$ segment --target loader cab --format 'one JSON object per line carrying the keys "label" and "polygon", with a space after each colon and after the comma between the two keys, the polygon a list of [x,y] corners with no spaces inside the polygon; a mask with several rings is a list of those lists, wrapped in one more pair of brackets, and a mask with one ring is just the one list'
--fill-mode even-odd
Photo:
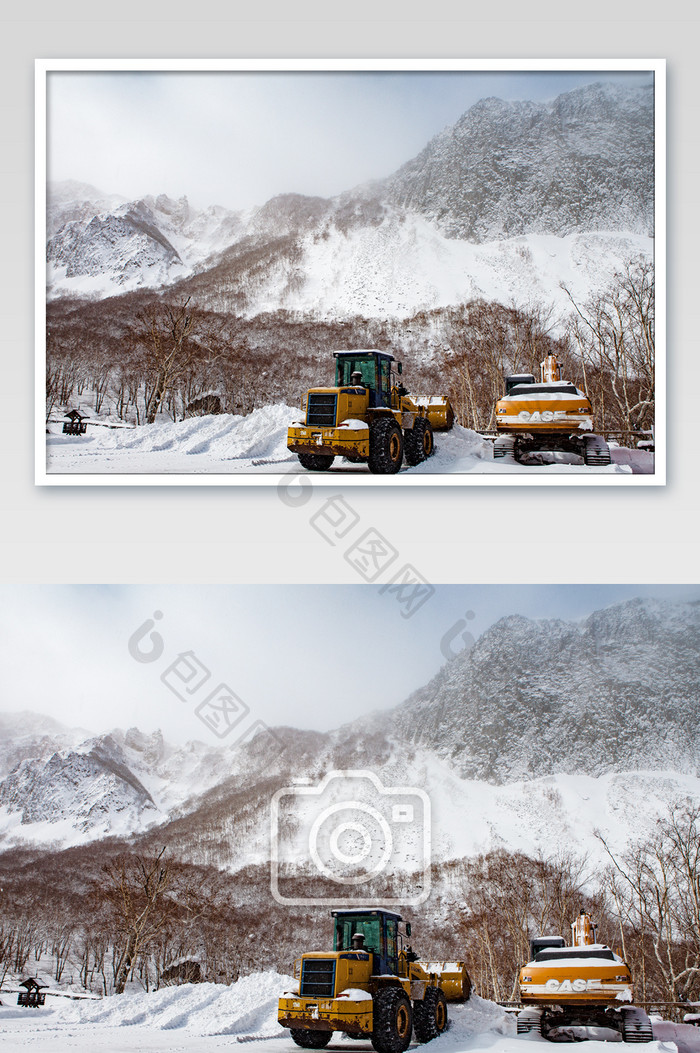
{"label": "loader cab", "polygon": [[400,915],[382,910],[337,910],[332,912],[334,919],[334,951],[348,951],[351,947],[352,936],[357,933],[364,934],[364,949],[374,954],[373,975],[398,975],[398,956],[399,952],[398,925],[402,919]]}
{"label": "loader cab", "polygon": [[362,384],[369,389],[369,408],[391,407],[391,363],[395,360],[392,355],[370,350],[359,350],[347,352],[335,352],[336,370],[335,386],[339,388],[352,387],[351,377],[354,372],[360,372],[362,379]]}

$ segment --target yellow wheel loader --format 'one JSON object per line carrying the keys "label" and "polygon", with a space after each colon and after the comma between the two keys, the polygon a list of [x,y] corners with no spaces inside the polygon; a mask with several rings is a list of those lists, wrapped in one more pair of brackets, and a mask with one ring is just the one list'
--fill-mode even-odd
{"label": "yellow wheel loader", "polygon": [[596,942],[595,926],[586,912],[582,911],[572,925],[572,944],[567,947],[562,936],[538,937],[531,941],[531,960],[519,972],[520,997],[523,1008],[517,1016],[517,1034],[538,1033],[545,1038],[561,1038],[561,1029],[592,1026],[613,1029],[628,1043],[645,1043],[653,1040],[652,1027],[646,1012],[631,1004],[633,995],[631,974],[627,964],[607,946]]}
{"label": "yellow wheel loader", "polygon": [[336,370],[335,387],[309,389],[303,401],[304,419],[294,423],[288,428],[287,448],[298,455],[302,467],[312,471],[323,471],[331,467],[336,456],[342,456],[354,463],[367,463],[371,473],[390,474],[398,472],[404,461],[410,466],[418,465],[434,452],[434,431],[451,429],[455,415],[446,396],[410,396],[401,383],[402,363],[397,363],[397,375],[392,371],[393,355],[375,350],[335,352]]}
{"label": "yellow wheel loader", "polygon": [[471,992],[471,982],[464,962],[436,963],[420,962],[403,938],[411,935],[410,923],[400,932],[401,915],[380,909],[332,911],[335,935],[333,952],[308,952],[295,965],[295,975],[299,980],[299,989],[285,994],[279,999],[278,1020],[282,1027],[289,1028],[294,1042],[303,1048],[320,1049],[327,1045],[334,1031],[339,1031],[352,1038],[370,1040],[377,1053],[404,1053],[414,1035],[417,1042],[424,1043],[442,1034],[448,1023],[447,1002],[468,1000]]}
{"label": "yellow wheel loader", "polygon": [[593,433],[593,411],[589,398],[572,383],[561,379],[561,370],[554,355],[546,357],[540,366],[541,380],[537,383],[533,374],[510,375],[505,378],[506,394],[496,404],[496,423],[497,437],[494,444],[494,459],[502,458],[510,454],[519,462],[526,461],[531,454],[542,451],[561,451],[580,455],[586,465],[607,465],[611,463],[609,447],[603,438]]}

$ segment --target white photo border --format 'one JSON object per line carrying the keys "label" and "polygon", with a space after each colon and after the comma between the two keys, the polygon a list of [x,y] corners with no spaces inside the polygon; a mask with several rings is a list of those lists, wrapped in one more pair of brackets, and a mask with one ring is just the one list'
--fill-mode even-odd
{"label": "white photo border", "polygon": [[313,486],[355,487],[438,486],[665,486],[666,477],[666,60],[658,58],[519,59],[353,58],[165,59],[161,58],[49,59],[35,59],[35,484],[55,486],[277,486],[292,479],[289,474],[221,473],[48,473],[46,466],[45,396],[46,359],[46,293],[47,79],[50,72],[111,71],[196,72],[298,72],[320,71],[431,72],[614,71],[647,72],[654,74],[654,110],[655,156],[654,168],[655,216],[654,263],[656,290],[656,363],[655,470],[653,475],[544,474],[399,474],[391,477],[367,475],[313,475]]}

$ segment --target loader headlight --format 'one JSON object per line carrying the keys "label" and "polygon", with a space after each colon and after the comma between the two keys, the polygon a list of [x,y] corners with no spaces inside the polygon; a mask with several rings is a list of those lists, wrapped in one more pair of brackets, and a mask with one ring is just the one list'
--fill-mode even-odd
{"label": "loader headlight", "polygon": [[532,982],[532,977],[530,976],[526,976],[522,977],[522,982],[526,983],[528,982]]}

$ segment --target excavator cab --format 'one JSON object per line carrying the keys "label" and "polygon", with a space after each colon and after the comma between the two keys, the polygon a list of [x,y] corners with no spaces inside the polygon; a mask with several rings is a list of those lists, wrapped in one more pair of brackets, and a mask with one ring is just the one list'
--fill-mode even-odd
{"label": "excavator cab", "polygon": [[547,937],[539,936],[530,940],[530,959],[534,961],[540,951],[547,949],[564,948],[565,944],[564,938],[560,936],[551,936]]}

